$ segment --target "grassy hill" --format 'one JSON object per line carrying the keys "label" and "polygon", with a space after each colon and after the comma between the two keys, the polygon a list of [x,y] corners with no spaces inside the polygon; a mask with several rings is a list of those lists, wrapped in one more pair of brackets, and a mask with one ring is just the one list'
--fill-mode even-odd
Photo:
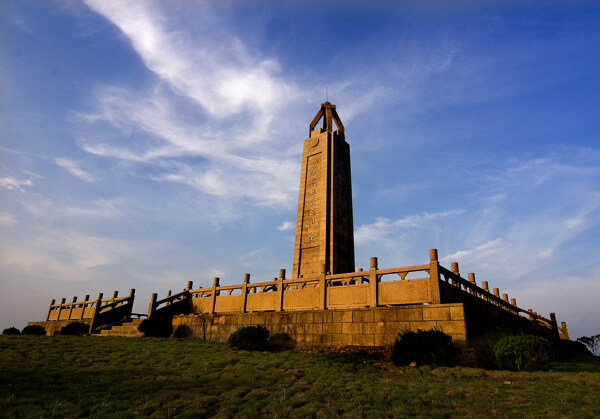
{"label": "grassy hill", "polygon": [[523,373],[460,367],[398,367],[387,361],[357,356],[291,352],[249,352],[230,349],[227,345],[191,339],[0,336],[0,414],[7,418],[24,417],[200,417],[205,416],[228,417],[399,417],[416,416],[439,417],[512,417],[535,416],[574,417],[600,417],[600,358],[578,358],[570,362],[554,363],[548,372]]}

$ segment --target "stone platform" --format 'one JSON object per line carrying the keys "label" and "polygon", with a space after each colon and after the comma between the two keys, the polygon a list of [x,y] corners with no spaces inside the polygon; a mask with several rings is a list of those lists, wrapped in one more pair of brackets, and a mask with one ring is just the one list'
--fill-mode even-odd
{"label": "stone platform", "polygon": [[420,305],[412,305],[397,307],[360,308],[346,309],[304,311],[202,314],[181,315],[173,317],[174,333],[179,336],[195,337],[211,341],[226,341],[230,334],[244,326],[260,325],[266,327],[272,334],[286,334],[300,347],[339,346],[387,346],[392,345],[399,332],[406,330],[426,330],[437,328],[451,335],[456,345],[463,346],[467,344],[466,325],[463,304]]}

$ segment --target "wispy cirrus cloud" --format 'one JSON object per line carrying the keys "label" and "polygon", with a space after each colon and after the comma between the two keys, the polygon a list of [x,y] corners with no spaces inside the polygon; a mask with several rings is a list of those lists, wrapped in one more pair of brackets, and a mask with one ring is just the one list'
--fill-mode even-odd
{"label": "wispy cirrus cloud", "polygon": [[13,214],[6,212],[0,212],[0,225],[4,226],[11,227],[17,224],[18,222],[16,218]]}
{"label": "wispy cirrus cloud", "polygon": [[123,263],[127,260],[136,260],[140,261],[152,254],[155,254],[164,246],[158,242],[148,242],[137,240],[123,240],[71,232],[66,232],[55,229],[46,229],[31,237],[27,241],[18,243],[2,243],[0,247],[0,267],[12,277],[33,276],[42,276],[47,279],[74,282],[83,282],[103,279],[98,269],[108,268]]}
{"label": "wispy cirrus cloud", "polygon": [[[196,25],[203,28],[201,42],[193,45],[180,31],[170,29],[168,25],[168,17],[165,9],[160,10],[156,3],[148,2],[133,2],[124,8],[121,2],[94,0],[89,0],[85,3],[98,13],[103,15],[119,28],[128,39],[147,67],[174,88],[178,93],[191,98],[215,118],[222,118],[241,112],[246,106],[258,112],[270,112],[273,105],[286,100],[290,97],[298,94],[296,87],[286,82],[278,75],[280,68],[276,60],[267,58],[262,59],[248,51],[241,39],[224,31],[210,13],[197,13]],[[203,5],[208,9],[211,5]]]}
{"label": "wispy cirrus cloud", "polygon": [[70,159],[66,158],[55,158],[55,162],[56,164],[70,173],[74,176],[83,180],[87,182],[92,182],[96,180],[96,177],[85,170],[81,168],[80,164]]}
{"label": "wispy cirrus cloud", "polygon": [[297,87],[283,78],[276,60],[251,54],[241,40],[232,35],[221,34],[214,16],[205,18],[201,39],[191,39],[169,25],[168,14],[159,4],[137,2],[126,8],[115,2],[87,1],[88,5],[120,29],[149,70],[157,76],[155,85],[144,93],[114,86],[98,86],[94,89],[95,109],[87,112],[74,112],[73,116],[81,128],[80,145],[86,151],[94,155],[122,160],[133,165],[153,166],[152,175],[138,174],[158,181],[181,183],[213,196],[233,200],[248,199],[252,205],[288,208],[292,204],[299,164],[289,156],[287,140],[273,148],[273,138],[281,134],[286,123],[274,127],[274,119],[280,116],[289,101],[302,95]]}
{"label": "wispy cirrus cloud", "polygon": [[26,187],[31,187],[35,184],[32,179],[21,180],[10,176],[8,177],[0,177],[0,186],[5,188],[9,190],[24,192]]}
{"label": "wispy cirrus cloud", "polygon": [[435,221],[440,219],[457,216],[463,214],[465,210],[459,209],[455,209],[446,211],[434,213],[425,213],[409,215],[399,219],[394,220],[387,218],[378,218],[374,223],[359,226],[355,232],[355,243],[362,244],[369,242],[376,242],[383,238],[400,234],[410,229],[421,228],[431,228],[435,226]]}

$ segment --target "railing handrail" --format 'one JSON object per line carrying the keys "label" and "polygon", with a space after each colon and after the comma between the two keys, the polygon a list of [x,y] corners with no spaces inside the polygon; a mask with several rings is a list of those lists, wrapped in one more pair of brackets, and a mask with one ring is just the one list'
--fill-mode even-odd
{"label": "railing handrail", "polygon": [[129,297],[124,297],[117,299],[113,302],[103,305],[100,306],[100,310],[111,309],[116,308],[123,305],[127,303],[132,303],[134,299],[134,296],[127,296]]}
{"label": "railing handrail", "polygon": [[516,311],[517,314],[522,313],[548,325],[549,327],[552,323],[552,321],[540,315],[512,304],[495,295],[484,289],[446,268],[439,266],[440,273],[446,278],[451,278],[454,285],[454,281],[467,288],[475,292],[475,294],[479,299],[485,297],[489,303],[491,300],[509,311]]}
{"label": "railing handrail", "polygon": [[[78,308],[78,306],[87,307],[93,307],[99,300],[82,300],[80,301],[72,301],[70,302],[50,304],[50,309],[61,308],[70,308],[71,306],[74,308]],[[129,295],[125,297],[107,298],[100,299],[101,305],[103,308],[106,304],[103,305],[103,302],[109,304],[115,302],[126,300],[132,297]]]}
{"label": "railing handrail", "polygon": [[168,296],[161,300],[159,300],[154,303],[155,307],[157,307],[163,304],[170,303],[172,303],[188,297],[190,293],[190,290],[185,290],[181,292],[180,293]]}
{"label": "railing handrail", "polygon": [[[291,291],[289,286],[298,284],[329,287],[334,286],[354,286],[361,285],[368,286],[371,279],[375,279],[376,284],[380,284],[381,276],[399,274],[400,280],[390,282],[402,282],[420,279],[428,279],[433,281],[433,275],[441,282],[447,283],[451,280],[453,285],[457,285],[461,292],[467,293],[505,310],[521,317],[521,312],[530,318],[551,328],[554,322],[532,311],[523,309],[505,300],[472,282],[462,277],[456,271],[450,270],[440,265],[437,259],[437,250],[435,252],[429,264],[416,265],[392,268],[378,269],[376,258],[372,258],[371,269],[347,273],[313,275],[308,277],[285,279],[285,270],[280,271],[280,277],[273,280],[254,283],[249,283],[249,277],[243,284],[227,285],[219,285],[216,278],[213,287],[205,287],[187,290],[192,298],[214,298],[228,296],[232,296],[232,291],[241,290],[243,294],[248,295],[250,291],[259,289],[263,292],[274,292]],[[425,272],[429,277],[406,279],[407,274],[413,272]],[[351,279],[360,279],[359,284],[351,284]],[[281,284],[283,289],[278,289]]]}

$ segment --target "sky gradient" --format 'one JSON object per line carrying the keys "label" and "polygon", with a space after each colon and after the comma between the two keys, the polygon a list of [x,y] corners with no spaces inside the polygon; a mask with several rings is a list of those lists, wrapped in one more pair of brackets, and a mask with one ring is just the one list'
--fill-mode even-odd
{"label": "sky gradient", "polygon": [[518,301],[518,305],[546,316],[551,311],[568,324],[571,339],[600,332],[600,3],[589,1],[441,1],[407,2],[136,1],[85,0],[0,2],[0,327],[24,327],[26,322],[44,319],[51,299],[137,289],[135,311],[145,313],[151,293],[181,290],[190,279],[195,287],[209,286],[217,275],[223,284],[240,283],[247,271],[253,282],[272,279],[281,267],[291,271],[302,145],[309,124],[326,97],[337,106],[351,151],[355,235],[357,267],[368,268],[370,256],[378,256],[381,268],[427,263],[430,248],[437,248],[444,267],[459,261],[462,273],[472,272]]}

